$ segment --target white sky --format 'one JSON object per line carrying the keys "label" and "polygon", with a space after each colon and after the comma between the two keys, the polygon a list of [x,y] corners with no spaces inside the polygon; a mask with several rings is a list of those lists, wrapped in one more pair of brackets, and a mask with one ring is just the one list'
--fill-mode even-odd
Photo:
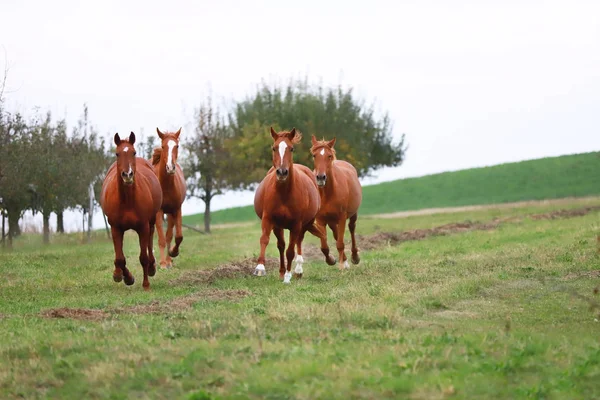
{"label": "white sky", "polygon": [[[416,1],[350,1],[346,0],[262,1],[126,1],[1,0],[0,39],[10,66],[7,99],[9,108],[26,112],[36,105],[66,119],[73,126],[87,101],[92,122],[102,134],[111,135],[117,131],[153,134],[156,125],[166,130],[184,126],[183,134],[190,131],[191,111],[211,92],[221,104],[249,95],[263,78],[269,81],[308,76],[311,81],[353,86],[357,94],[391,114],[396,134],[406,133],[410,148],[403,167],[382,171],[372,182],[540,157],[600,150],[600,1]],[[251,203],[252,193],[227,195],[215,200],[214,208]],[[183,212],[187,214],[204,210],[202,202],[187,201]],[[69,218],[68,227],[80,221]]]}

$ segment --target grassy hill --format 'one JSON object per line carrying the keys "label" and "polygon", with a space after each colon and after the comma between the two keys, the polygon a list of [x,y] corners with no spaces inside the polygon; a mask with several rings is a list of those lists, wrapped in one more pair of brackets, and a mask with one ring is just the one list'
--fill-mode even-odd
{"label": "grassy hill", "polygon": [[[360,211],[363,215],[422,209],[426,208],[489,204],[531,200],[536,200],[595,195],[600,194],[600,152],[593,152],[580,154],[530,160],[487,167],[435,174],[422,177],[398,180],[364,187],[363,202]],[[251,206],[214,211],[212,218],[213,223],[222,223],[258,220]],[[203,213],[183,217],[186,224],[202,225]]]}

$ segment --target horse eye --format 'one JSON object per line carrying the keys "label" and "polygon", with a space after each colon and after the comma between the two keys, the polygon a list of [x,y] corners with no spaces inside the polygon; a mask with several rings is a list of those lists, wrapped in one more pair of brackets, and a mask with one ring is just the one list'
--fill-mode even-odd
{"label": "horse eye", "polygon": [[292,148],[291,146],[290,151],[293,152],[294,150],[293,146]]}
{"label": "horse eye", "polygon": [[120,154],[118,153],[116,153],[116,155],[118,158]]}
{"label": "horse eye", "polygon": [[331,154],[329,157],[330,160],[334,158],[333,157]]}
{"label": "horse eye", "polygon": [[272,151],[276,151],[276,148],[274,147],[273,146]]}

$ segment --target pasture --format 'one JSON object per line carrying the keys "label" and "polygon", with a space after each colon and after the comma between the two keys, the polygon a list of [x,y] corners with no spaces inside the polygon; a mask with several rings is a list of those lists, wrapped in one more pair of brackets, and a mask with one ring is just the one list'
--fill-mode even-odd
{"label": "pasture", "polygon": [[[600,195],[600,176],[597,172],[600,156],[598,152],[585,153],[544,158],[436,174],[415,178],[402,179],[364,187],[361,215],[371,215],[429,208],[452,207],[562,198]],[[211,212],[212,223],[218,224],[245,221],[254,221],[256,217],[253,208],[249,206]],[[202,225],[203,214],[184,216],[183,222],[192,225]]]}
{"label": "pasture", "polygon": [[142,291],[137,236],[130,232],[125,236],[125,253],[137,283],[130,288],[112,281],[113,245],[100,231],[92,245],[81,245],[79,235],[54,236],[54,245],[42,248],[39,236],[21,238],[13,252],[0,253],[0,398],[122,398],[207,399],[216,398],[295,399],[408,398],[412,399],[535,398],[600,398],[600,356],[598,300],[594,293],[600,281],[596,236],[600,231],[600,198],[587,198],[401,218],[360,217],[357,230],[362,263],[344,272],[325,264],[313,236],[306,235],[304,277],[285,286],[279,279],[274,238],[267,249],[267,278],[251,276],[258,253],[259,223],[215,229],[213,235],[200,235],[188,230],[174,269],[157,271],[149,292]]}

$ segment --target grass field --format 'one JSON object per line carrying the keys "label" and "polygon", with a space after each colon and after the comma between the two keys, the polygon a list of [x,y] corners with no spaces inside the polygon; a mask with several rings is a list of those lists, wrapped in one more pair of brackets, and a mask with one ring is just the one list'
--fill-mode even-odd
{"label": "grass field", "polygon": [[[150,293],[142,291],[135,236],[126,236],[128,263],[137,280],[132,288],[112,281],[113,244],[99,236],[93,245],[81,245],[77,234],[56,238],[53,245],[43,249],[37,236],[21,239],[14,251],[0,254],[0,398],[208,399],[212,398],[297,399],[407,398],[412,399],[591,399],[600,397],[600,326],[594,290],[599,284],[599,257],[596,253],[596,235],[600,230],[600,211],[581,207],[600,206],[600,197],[559,203],[389,219],[362,218],[359,227],[362,264],[342,273],[313,255],[305,265],[305,276],[289,285],[281,284],[273,262],[267,264],[268,277],[259,278],[248,275],[258,250],[259,225],[221,229],[208,236],[186,231],[181,253],[173,270],[156,272]],[[309,236],[306,253],[318,242]],[[272,238],[268,256],[277,256]],[[559,208],[581,211],[550,214]],[[390,243],[400,239],[409,239],[394,246]]]}
{"label": "grass field", "polygon": [[[591,152],[582,154],[570,155],[511,163],[482,168],[471,169],[400,180],[364,187],[364,199],[359,212],[363,215],[369,215],[417,209],[503,203],[523,201],[600,195],[600,176],[597,172],[600,165],[600,152]],[[212,213],[212,222],[216,224],[245,221],[253,221],[257,219],[252,206],[220,210]],[[184,223],[201,226],[203,222],[203,214],[184,216]]]}

